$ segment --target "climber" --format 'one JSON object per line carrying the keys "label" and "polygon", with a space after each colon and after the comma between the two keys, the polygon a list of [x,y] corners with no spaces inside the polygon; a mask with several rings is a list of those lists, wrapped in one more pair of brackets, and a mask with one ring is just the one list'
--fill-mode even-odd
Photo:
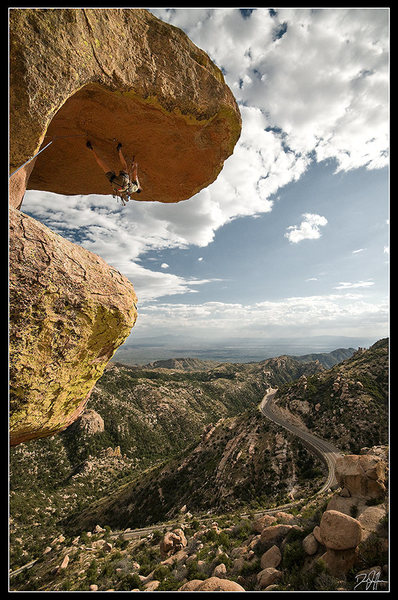
{"label": "climber", "polygon": [[97,155],[90,141],[87,141],[87,146],[93,153],[97,163],[103,170],[106,176],[112,185],[115,195],[120,197],[124,205],[130,200],[130,196],[134,193],[140,193],[141,189],[138,178],[138,166],[133,157],[131,167],[131,174],[128,168],[126,161],[121,150],[122,145],[119,141],[117,149],[122,168],[117,176],[114,170],[113,171],[109,169],[107,164]]}

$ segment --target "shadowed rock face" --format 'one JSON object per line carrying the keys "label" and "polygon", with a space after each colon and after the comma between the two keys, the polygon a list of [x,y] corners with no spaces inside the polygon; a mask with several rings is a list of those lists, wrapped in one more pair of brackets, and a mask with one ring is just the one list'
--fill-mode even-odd
{"label": "shadowed rock face", "polygon": [[[66,195],[81,194],[111,194],[110,184],[86,147],[89,138],[111,170],[120,170],[116,149],[117,141],[122,142],[125,156],[129,161],[134,154],[139,166],[139,177],[143,192],[135,198],[144,201],[177,202],[188,198],[215,180],[240,135],[241,119],[237,104],[220,71],[203,51],[197,48],[182,31],[161,21],[142,9],[12,9],[10,20],[11,95],[10,100],[10,172],[14,171],[53,138],[53,143],[38,156],[27,184],[28,189],[44,190]],[[20,206],[23,197],[19,191],[11,201],[14,206]]]}
{"label": "shadowed rock face", "polygon": [[98,256],[66,240],[35,220],[15,209],[10,208],[10,259],[13,266],[10,275],[10,439],[12,445],[31,439],[51,435],[71,424],[81,413],[95,383],[119,345],[124,342],[136,320],[136,297],[132,284],[117,271],[109,266]]}

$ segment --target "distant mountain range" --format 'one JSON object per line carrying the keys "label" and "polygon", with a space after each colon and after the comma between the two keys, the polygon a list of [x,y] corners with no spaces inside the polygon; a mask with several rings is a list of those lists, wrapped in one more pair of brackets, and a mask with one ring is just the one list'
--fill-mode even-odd
{"label": "distant mountain range", "polygon": [[[170,369],[189,372],[190,371],[202,371],[223,365],[226,361],[207,360],[198,358],[182,357],[174,357],[161,360],[157,360],[146,364],[141,368],[148,369]],[[351,357],[355,353],[355,348],[341,348],[328,352],[299,355],[290,355],[291,358],[299,362],[306,362],[318,361],[324,368],[330,368],[339,362]],[[119,361],[114,358],[114,362],[119,362],[123,364],[131,364],[128,362],[124,363],[122,359],[122,354],[118,354]],[[246,362],[258,362],[256,361],[243,361]]]}

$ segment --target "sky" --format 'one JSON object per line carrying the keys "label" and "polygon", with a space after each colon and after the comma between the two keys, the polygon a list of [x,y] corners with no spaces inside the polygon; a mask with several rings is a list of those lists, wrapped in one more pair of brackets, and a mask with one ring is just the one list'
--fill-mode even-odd
{"label": "sky", "polygon": [[132,281],[138,297],[138,319],[127,344],[150,339],[196,339],[211,343],[225,339],[257,341],[331,336],[376,341],[389,333],[389,8],[253,9],[224,8],[176,9],[150,9],[155,16],[180,28],[219,66],[240,107],[243,129],[239,141],[215,182],[188,200],[175,204],[129,202],[124,208],[111,196],[82,196],[62,197],[42,191],[27,191],[21,210],[46,224],[49,228],[99,255]]}

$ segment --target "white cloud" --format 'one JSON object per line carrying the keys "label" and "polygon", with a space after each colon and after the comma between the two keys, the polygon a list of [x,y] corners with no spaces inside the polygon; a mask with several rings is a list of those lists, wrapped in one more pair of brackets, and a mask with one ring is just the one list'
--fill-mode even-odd
{"label": "white cloud", "polygon": [[166,263],[162,263],[161,266],[162,269],[168,269],[169,267],[170,266]]}
{"label": "white cloud", "polygon": [[360,288],[365,288],[370,287],[374,285],[374,281],[359,281],[357,282],[339,282],[339,284],[338,285],[334,287],[334,289],[339,290],[353,289]]}
{"label": "white cloud", "polygon": [[361,295],[349,293],[334,294],[322,296],[292,297],[274,301],[268,301],[252,304],[209,302],[198,304],[151,303],[142,307],[140,311],[140,319],[135,328],[134,337],[146,336],[150,331],[156,331],[159,335],[170,330],[168,324],[172,318],[173,334],[185,336],[188,330],[190,335],[200,337],[230,337],[238,338],[247,336],[264,339],[268,337],[281,336],[335,334],[336,330],[343,335],[372,335],[373,330],[376,336],[383,330],[387,330],[388,316],[388,306],[384,303],[366,301]]}
{"label": "white cloud", "polygon": [[321,236],[320,227],[327,225],[327,219],[324,217],[316,214],[306,213],[302,215],[304,218],[300,225],[292,226],[288,227],[285,236],[291,243],[297,243],[306,239],[317,239]]}
{"label": "white cloud", "polygon": [[[255,9],[249,18],[243,19],[239,9],[155,9],[151,11],[162,19],[184,29],[195,44],[203,48],[225,72],[226,80],[238,101],[242,116],[242,132],[233,154],[226,162],[216,181],[187,201],[176,204],[132,202],[122,208],[109,196],[76,196],[58,200],[55,195],[42,192],[27,192],[22,208],[58,232],[98,254],[132,280],[137,290],[142,290],[145,298],[192,291],[200,283],[168,273],[144,269],[139,263],[146,252],[172,248],[205,247],[213,241],[217,230],[227,223],[242,216],[255,216],[272,211],[279,188],[300,178],[313,160],[336,159],[338,169],[346,170],[364,166],[378,168],[387,164],[388,136],[388,10],[384,9],[278,9],[275,17],[266,9]],[[293,243],[318,237],[326,219],[317,215],[307,216],[300,225],[290,227],[285,236]],[[275,33],[285,23],[286,31],[279,39]]]}
{"label": "white cloud", "polygon": [[[225,77],[239,103],[246,106],[255,106],[263,112],[272,127],[280,128],[285,143],[298,157],[313,153],[318,161],[335,158],[340,171],[365,166],[369,168],[379,168],[386,165],[389,146],[388,125],[389,64],[388,55],[389,9],[347,9],[343,8],[321,9],[278,9],[273,17],[268,10],[260,8],[253,11],[250,18],[243,19],[238,9],[178,10],[158,9],[151,12],[185,30],[191,39],[208,53],[215,62],[225,70]],[[283,25],[286,33],[279,39],[275,39],[275,33]]]}

